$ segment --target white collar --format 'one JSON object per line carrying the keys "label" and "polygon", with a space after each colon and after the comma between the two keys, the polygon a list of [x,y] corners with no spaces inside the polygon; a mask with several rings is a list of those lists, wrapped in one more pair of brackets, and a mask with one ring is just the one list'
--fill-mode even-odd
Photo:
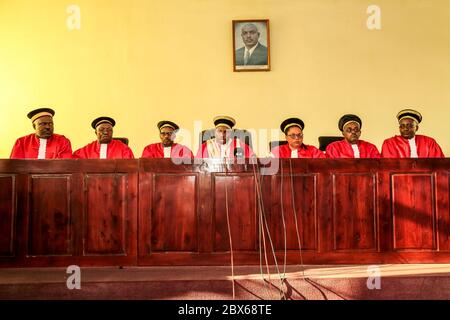
{"label": "white collar", "polygon": [[256,45],[249,49],[248,50],[246,46],[245,45],[245,49],[246,53],[248,51],[250,56],[252,55],[257,46],[258,46],[259,42],[256,44]]}

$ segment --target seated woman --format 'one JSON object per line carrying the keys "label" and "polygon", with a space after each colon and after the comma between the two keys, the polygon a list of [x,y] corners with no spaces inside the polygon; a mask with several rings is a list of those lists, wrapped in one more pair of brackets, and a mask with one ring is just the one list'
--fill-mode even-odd
{"label": "seated woman", "polygon": [[287,144],[276,147],[272,149],[271,154],[272,157],[281,158],[325,158],[325,154],[321,151],[315,147],[310,145],[305,145],[303,142],[303,135],[304,123],[301,119],[295,118],[289,118],[282,122],[280,127],[281,131],[285,133]]}

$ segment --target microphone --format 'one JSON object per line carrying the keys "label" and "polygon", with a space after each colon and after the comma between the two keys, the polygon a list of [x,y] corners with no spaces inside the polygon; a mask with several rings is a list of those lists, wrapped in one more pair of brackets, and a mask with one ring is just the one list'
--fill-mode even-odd
{"label": "microphone", "polygon": [[242,148],[238,147],[239,148],[235,148],[234,151],[234,157],[239,158],[243,158],[244,156],[244,150]]}

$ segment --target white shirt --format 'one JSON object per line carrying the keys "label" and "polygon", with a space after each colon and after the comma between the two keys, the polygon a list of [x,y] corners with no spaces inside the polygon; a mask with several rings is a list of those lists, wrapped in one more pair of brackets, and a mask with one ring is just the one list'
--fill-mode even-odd
{"label": "white shirt", "polygon": [[164,158],[171,158],[171,146],[167,147],[163,147],[164,153]]}
{"label": "white shirt", "polygon": [[225,144],[221,144],[219,145],[220,149],[220,158],[228,158],[230,157],[229,153],[230,151],[230,147],[232,140],[233,139],[229,139],[227,143]]}
{"label": "white shirt", "polygon": [[359,149],[357,145],[358,144],[351,144],[351,146],[353,150],[354,158],[360,158],[360,154]]}
{"label": "white shirt", "polygon": [[[258,43],[250,49],[247,49],[246,45],[245,47],[244,58],[248,53],[248,58],[249,60],[251,56],[254,51],[258,45],[260,43]],[[248,60],[247,61],[248,63]]]}
{"label": "white shirt", "polygon": [[107,149],[108,145],[106,144],[101,144],[100,147],[100,159],[107,159]]}
{"label": "white shirt", "polygon": [[408,139],[408,140],[411,152],[410,155],[411,158],[418,158],[417,150],[417,146],[415,141],[415,137]]}
{"label": "white shirt", "polygon": [[38,154],[38,159],[46,159],[46,155],[47,139],[45,139],[39,138],[40,142]]}
{"label": "white shirt", "polygon": [[298,158],[298,149],[293,149],[295,150],[291,150],[291,158]]}

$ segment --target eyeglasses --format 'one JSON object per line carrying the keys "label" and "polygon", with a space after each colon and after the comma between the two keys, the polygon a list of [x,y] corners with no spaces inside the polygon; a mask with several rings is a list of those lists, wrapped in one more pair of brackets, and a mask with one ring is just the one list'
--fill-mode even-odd
{"label": "eyeglasses", "polygon": [[293,134],[287,135],[289,138],[294,139],[299,139],[303,137],[303,133],[299,134]]}
{"label": "eyeglasses", "polygon": [[344,130],[345,132],[350,133],[354,132],[355,133],[359,133],[362,131],[358,128],[353,128],[355,129],[348,128]]}
{"label": "eyeglasses", "polygon": [[399,128],[403,129],[406,128],[410,129],[408,128],[415,128],[416,126],[416,124],[414,123],[410,123],[406,124],[401,124],[400,123]]}

